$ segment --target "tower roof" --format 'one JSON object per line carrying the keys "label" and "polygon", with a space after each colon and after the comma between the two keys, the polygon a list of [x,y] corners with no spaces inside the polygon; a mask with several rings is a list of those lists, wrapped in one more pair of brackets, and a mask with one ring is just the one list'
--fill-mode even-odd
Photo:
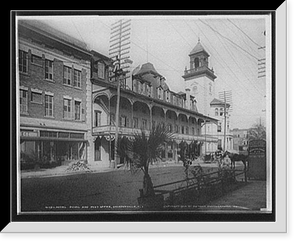
{"label": "tower roof", "polygon": [[200,42],[200,39],[198,39],[198,41],[196,45],[190,53],[189,56],[202,52],[205,52],[207,55],[208,57],[209,55],[205,49],[203,47]]}
{"label": "tower roof", "polygon": [[[215,98],[211,101],[210,105],[213,106],[224,106],[225,102],[221,100]],[[226,103],[226,107],[230,107],[230,104],[228,103]]]}

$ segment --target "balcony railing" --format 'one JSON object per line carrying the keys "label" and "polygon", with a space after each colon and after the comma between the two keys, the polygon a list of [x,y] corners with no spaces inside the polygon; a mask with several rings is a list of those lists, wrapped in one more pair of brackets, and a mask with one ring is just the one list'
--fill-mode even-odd
{"label": "balcony railing", "polygon": [[[203,135],[205,134],[198,135],[186,134],[176,133],[172,133],[175,135],[173,135],[175,140],[194,141],[205,141],[206,138],[206,141],[217,141],[217,138],[209,134]],[[93,135],[106,134],[114,134],[116,129],[115,126],[105,125],[103,126],[93,127]],[[142,129],[136,128],[119,126],[119,135],[124,135],[131,136],[135,134],[136,133],[140,133]],[[150,131],[145,129],[146,135],[149,135]]]}

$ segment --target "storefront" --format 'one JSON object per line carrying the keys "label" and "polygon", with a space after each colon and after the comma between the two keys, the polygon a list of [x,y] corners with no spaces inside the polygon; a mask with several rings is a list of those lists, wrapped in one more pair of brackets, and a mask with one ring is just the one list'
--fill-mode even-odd
{"label": "storefront", "polygon": [[74,160],[86,160],[87,156],[85,134],[84,132],[58,131],[47,130],[33,129],[21,129],[20,134],[20,147],[21,169],[29,169],[37,166],[40,167],[50,167],[62,165]]}

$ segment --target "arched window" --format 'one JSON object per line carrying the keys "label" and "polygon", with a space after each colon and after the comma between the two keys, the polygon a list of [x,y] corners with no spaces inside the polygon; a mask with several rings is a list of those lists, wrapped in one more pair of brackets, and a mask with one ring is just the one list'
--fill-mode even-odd
{"label": "arched window", "polygon": [[215,108],[215,116],[218,116],[219,112],[218,114],[218,108]]}
{"label": "arched window", "polygon": [[195,69],[196,68],[200,67],[199,66],[199,59],[197,56],[194,60]]}

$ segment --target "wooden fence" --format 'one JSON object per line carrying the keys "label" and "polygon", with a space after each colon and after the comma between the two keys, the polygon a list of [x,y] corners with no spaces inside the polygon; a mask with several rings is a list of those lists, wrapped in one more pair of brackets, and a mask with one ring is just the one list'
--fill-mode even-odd
{"label": "wooden fence", "polygon": [[159,196],[159,195],[163,195],[165,205],[172,205],[185,204],[197,200],[197,204],[205,204],[210,200],[221,196],[227,192],[236,188],[243,183],[247,182],[247,169],[242,170],[230,169],[226,169],[224,170],[220,170],[204,174],[198,174],[191,178],[186,178],[186,179],[163,184],[154,186],[155,194]]}

